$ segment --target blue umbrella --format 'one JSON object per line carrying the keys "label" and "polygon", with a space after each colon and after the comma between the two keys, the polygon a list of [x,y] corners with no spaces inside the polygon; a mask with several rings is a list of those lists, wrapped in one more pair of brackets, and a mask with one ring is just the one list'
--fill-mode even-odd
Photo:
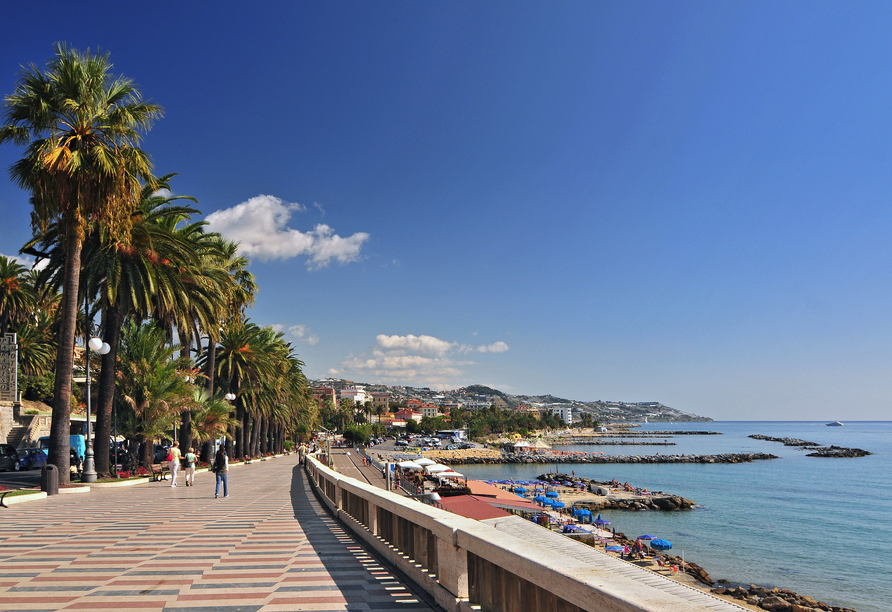
{"label": "blue umbrella", "polygon": [[623,550],[623,546],[607,546],[606,545],[605,550],[609,551],[618,552]]}
{"label": "blue umbrella", "polygon": [[534,498],[534,502],[535,501],[540,503],[545,501],[548,499],[544,496],[540,495]]}
{"label": "blue umbrella", "polygon": [[553,508],[557,509],[564,508],[566,504],[562,502],[553,502],[552,505]]}
{"label": "blue umbrella", "polygon": [[515,493],[526,493],[526,489],[522,487],[516,487],[514,490]]}
{"label": "blue umbrella", "polygon": [[557,498],[558,496],[559,495],[555,492],[549,492],[545,495],[549,498]]}
{"label": "blue umbrella", "polygon": [[672,544],[668,541],[663,539],[654,539],[650,542],[650,546],[655,549],[660,550],[667,550],[672,548]]}
{"label": "blue umbrella", "polygon": [[656,536],[650,535],[642,535],[637,537],[638,540],[653,540],[657,539]]}

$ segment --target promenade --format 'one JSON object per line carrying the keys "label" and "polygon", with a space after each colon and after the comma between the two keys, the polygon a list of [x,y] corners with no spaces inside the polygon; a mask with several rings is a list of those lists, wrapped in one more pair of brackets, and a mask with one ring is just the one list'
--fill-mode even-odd
{"label": "promenade", "polygon": [[423,597],[380,564],[322,509],[294,455],[230,468],[230,499],[214,499],[214,474],[197,474],[195,487],[170,487],[169,481],[118,488],[95,489],[85,494],[64,494],[0,510],[0,611],[102,610],[106,609],[178,612],[280,612],[298,610],[350,611],[433,610]]}

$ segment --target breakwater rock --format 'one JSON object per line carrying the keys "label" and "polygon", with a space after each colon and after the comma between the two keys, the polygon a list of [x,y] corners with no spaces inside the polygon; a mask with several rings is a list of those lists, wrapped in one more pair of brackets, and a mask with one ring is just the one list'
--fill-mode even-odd
{"label": "breakwater rock", "polygon": [[820,445],[817,443],[794,438],[780,438],[767,436],[759,434],[754,434],[747,437],[753,439],[776,442],[782,442],[785,446],[796,447],[815,447]]}
{"label": "breakwater rock", "polygon": [[640,510],[665,511],[690,510],[696,505],[694,501],[675,495],[665,495],[656,494],[648,497],[637,497],[622,499],[613,499],[587,500],[583,502],[576,502],[575,507],[589,509],[593,511],[606,510],[625,510],[636,511]]}
{"label": "breakwater rock", "polygon": [[808,448],[807,450],[814,450],[805,456],[814,457],[823,457],[840,458],[861,457],[873,454],[868,451],[862,449],[832,446],[828,447]]}
{"label": "breakwater rock", "polygon": [[777,442],[782,442],[785,446],[798,447],[804,450],[813,451],[805,455],[811,457],[848,458],[867,456],[873,454],[868,451],[862,449],[833,446],[828,447],[821,446],[817,443],[794,438],[779,438],[761,435],[762,434],[755,434],[747,437],[754,439]]}
{"label": "breakwater rock", "polygon": [[740,463],[774,459],[779,457],[766,453],[733,453],[709,455],[606,455],[584,453],[503,453],[498,457],[455,457],[445,460],[450,464],[460,465],[465,464],[497,464],[501,463],[516,464],[543,464],[566,463],[597,464],[622,464],[626,463],[639,464],[705,463]]}
{"label": "breakwater rock", "polygon": [[801,595],[789,590],[776,588],[769,589],[755,585],[749,585],[749,587],[714,588],[711,593],[744,601],[749,605],[756,606],[769,611],[802,612],[857,612],[854,610],[819,602],[810,597]]}

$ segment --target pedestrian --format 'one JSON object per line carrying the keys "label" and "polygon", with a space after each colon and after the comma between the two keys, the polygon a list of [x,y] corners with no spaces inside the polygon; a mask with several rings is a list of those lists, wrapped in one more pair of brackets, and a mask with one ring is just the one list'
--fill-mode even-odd
{"label": "pedestrian", "polygon": [[176,481],[180,465],[181,450],[178,447],[178,442],[175,441],[169,453],[168,459],[171,476],[171,487],[177,487]]}
{"label": "pedestrian", "polygon": [[227,477],[228,471],[228,457],[223,446],[221,446],[214,459],[213,470],[216,475],[216,480],[215,499],[219,496],[221,480],[223,484],[223,488],[224,498],[228,498],[228,481]]}
{"label": "pedestrian", "polygon": [[195,466],[197,458],[192,447],[191,446],[183,457],[183,465],[182,465],[185,475],[186,487],[194,486],[194,482]]}
{"label": "pedestrian", "polygon": [[305,443],[302,442],[298,449],[299,459],[299,464],[306,464],[306,459],[308,448]]}

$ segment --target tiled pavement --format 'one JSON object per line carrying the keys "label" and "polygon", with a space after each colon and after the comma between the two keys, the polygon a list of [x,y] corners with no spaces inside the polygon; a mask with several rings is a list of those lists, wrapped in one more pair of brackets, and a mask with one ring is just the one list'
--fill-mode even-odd
{"label": "tiled pavement", "polygon": [[231,498],[213,498],[214,475],[197,474],[195,487],[170,487],[168,481],[113,489],[95,489],[87,494],[65,494],[0,510],[0,611],[102,610],[106,609],[181,612],[279,612],[296,610],[423,611],[436,609],[374,559],[324,511],[315,498],[294,455],[232,468],[229,474]]}

